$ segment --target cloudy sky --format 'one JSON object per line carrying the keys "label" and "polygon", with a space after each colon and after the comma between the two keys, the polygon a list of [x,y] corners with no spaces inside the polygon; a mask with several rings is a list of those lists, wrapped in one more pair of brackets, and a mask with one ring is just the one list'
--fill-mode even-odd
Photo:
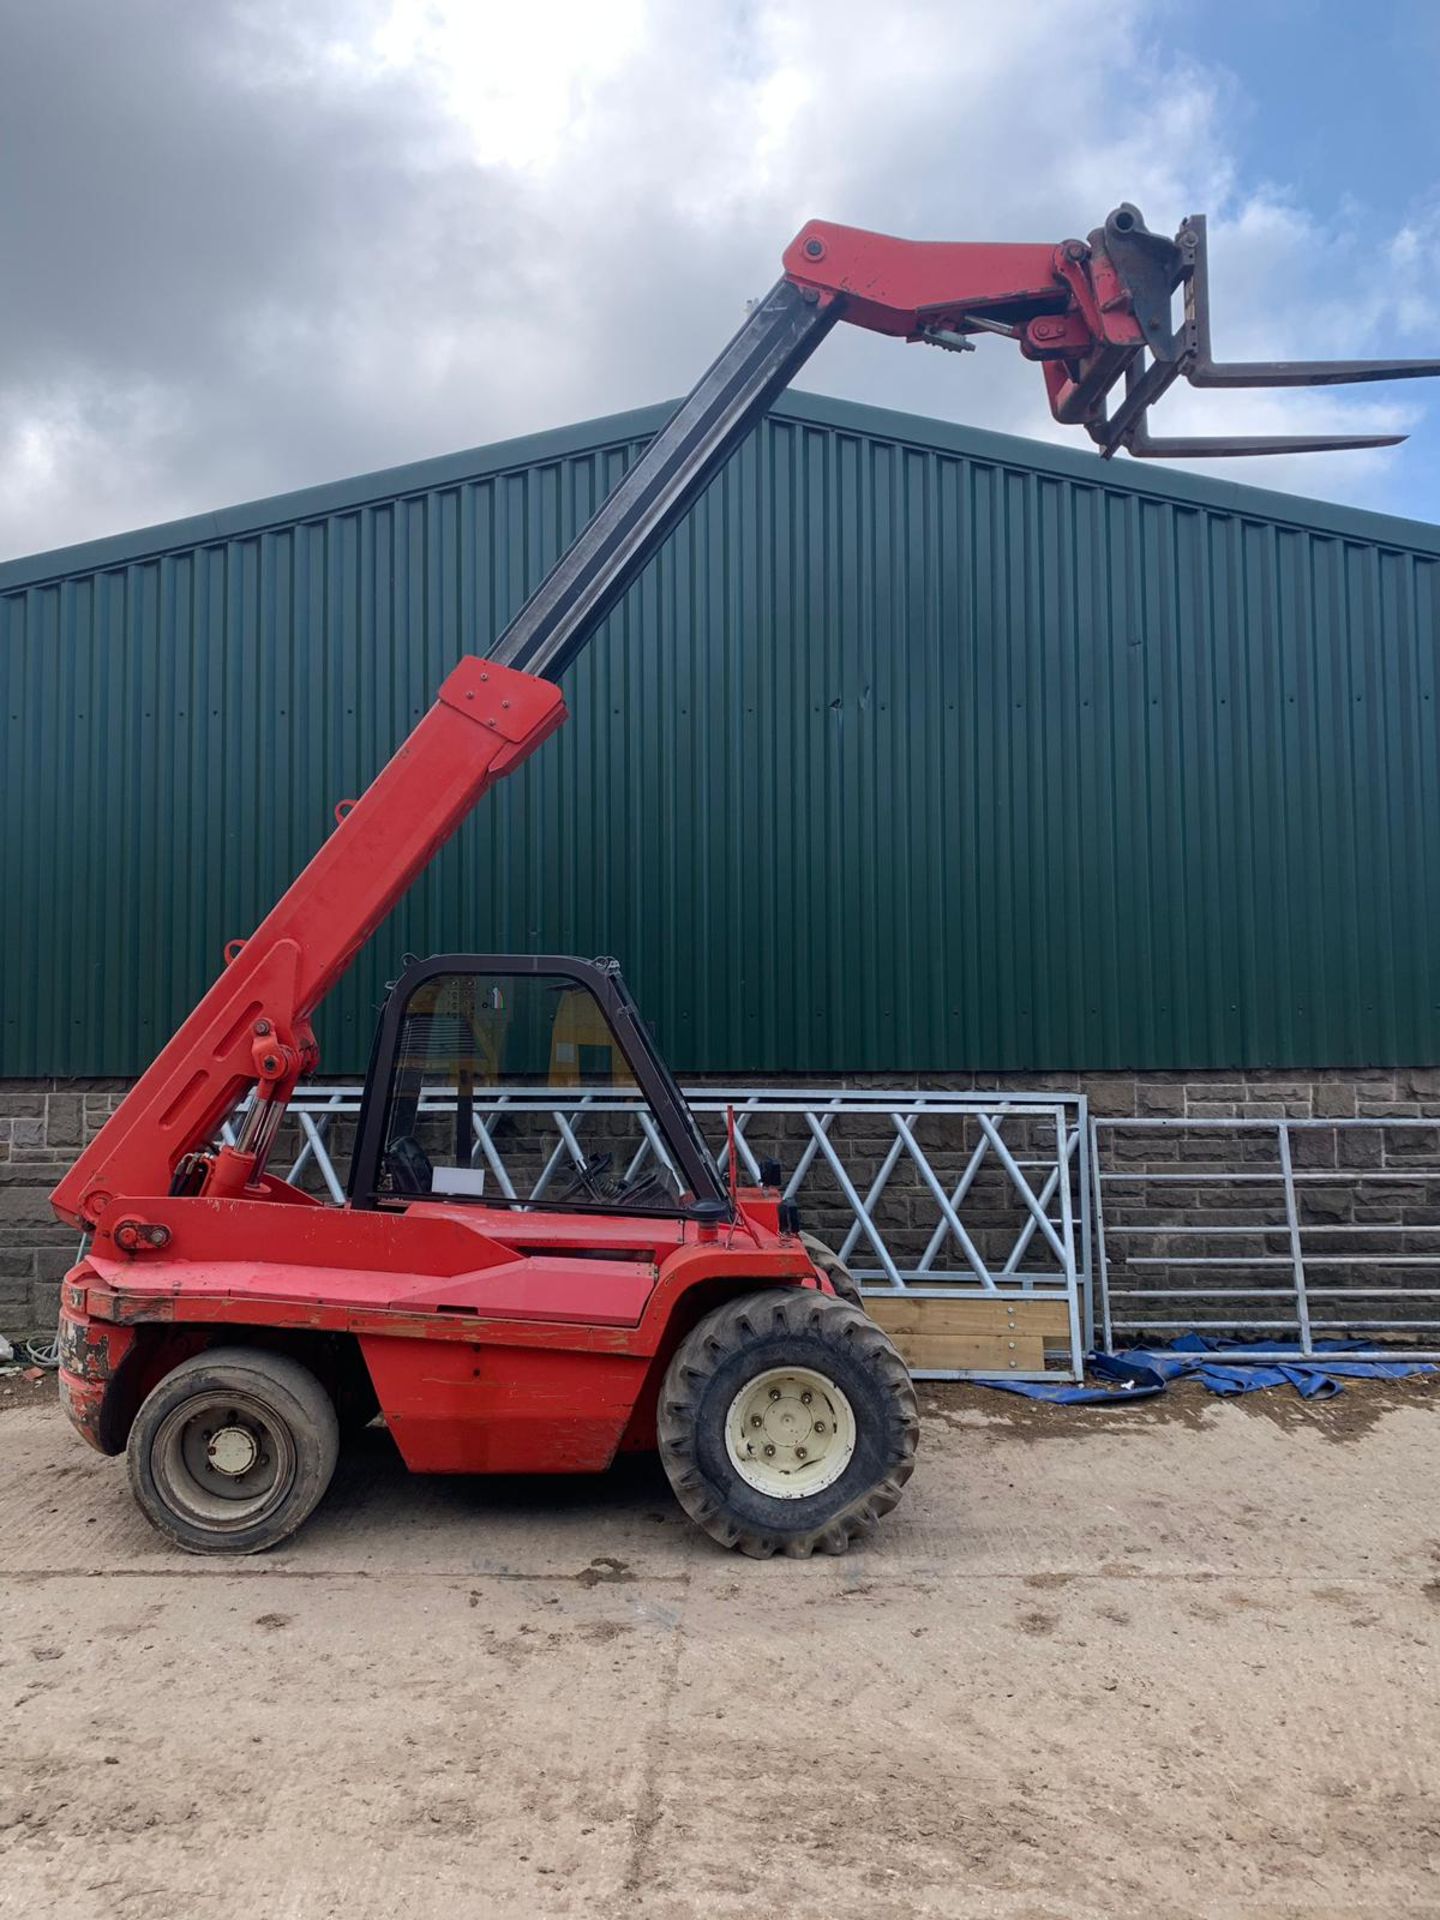
{"label": "cloudy sky", "polygon": [[[0,0],[0,557],[24,553],[680,395],[775,275],[785,241],[812,214],[922,238],[1058,239],[1087,232],[1121,198],[1168,231],[1190,210],[1211,214],[1219,350],[1230,357],[1440,353],[1440,8],[1420,0],[1024,0],[198,0]],[[1440,385],[1173,399],[1156,421],[1190,429],[1221,416],[1242,428],[1409,427],[1416,438],[1400,452],[1228,465],[1238,478],[1440,519]],[[839,329],[801,379],[813,390],[1053,439],[1037,373],[1000,340],[961,360]]]}

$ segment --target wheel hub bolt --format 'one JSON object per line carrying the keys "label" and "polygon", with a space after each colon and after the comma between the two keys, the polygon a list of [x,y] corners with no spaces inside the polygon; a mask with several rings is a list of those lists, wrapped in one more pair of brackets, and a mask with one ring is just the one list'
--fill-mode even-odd
{"label": "wheel hub bolt", "polygon": [[823,1434],[825,1431],[825,1423],[822,1421],[816,1421],[814,1424],[814,1431],[818,1434]]}
{"label": "wheel hub bolt", "polygon": [[812,1401],[813,1395],[810,1390],[804,1390],[801,1395],[802,1404],[809,1405]]}
{"label": "wheel hub bolt", "polygon": [[767,1444],[764,1449],[765,1457],[773,1457],[776,1450],[774,1444]]}
{"label": "wheel hub bolt", "polygon": [[757,1430],[763,1426],[763,1416],[756,1414],[751,1416],[750,1425]]}
{"label": "wheel hub bolt", "polygon": [[775,1402],[781,1398],[781,1394],[779,1389],[773,1388],[769,1390],[769,1397],[770,1401]]}
{"label": "wheel hub bolt", "polygon": [[807,1451],[802,1445],[795,1449],[797,1459],[802,1460],[807,1459]]}

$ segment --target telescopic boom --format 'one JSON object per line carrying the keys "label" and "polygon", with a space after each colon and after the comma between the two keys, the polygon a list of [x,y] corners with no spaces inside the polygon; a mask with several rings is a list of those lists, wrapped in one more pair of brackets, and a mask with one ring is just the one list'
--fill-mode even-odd
{"label": "telescopic boom", "polygon": [[[1037,245],[912,242],[820,222],[808,223],[783,255],[784,274],[482,659],[464,658],[443,684],[433,707],[353,808],[338,808],[336,829],[250,938],[228,944],[225,970],[50,1196],[60,1219],[89,1229],[112,1199],[196,1192],[303,1203],[306,1198],[264,1168],[294,1085],[318,1063],[310,1016],[361,946],[489,788],[533,752],[566,718],[556,682],[676,524],[839,320],[903,339],[966,352],[981,333],[1006,336],[1041,367],[1055,419],[1085,428],[1107,459],[1122,447],[1140,457],[1274,453],[1394,444],[1398,435],[1155,439],[1146,430],[1147,409],[1180,377],[1199,387],[1335,384],[1440,374],[1440,360],[1218,364],[1211,355],[1205,221],[1188,219],[1172,241],[1149,233],[1135,208],[1122,204],[1086,240]],[[256,1092],[235,1147],[211,1145],[221,1122],[252,1088]]]}

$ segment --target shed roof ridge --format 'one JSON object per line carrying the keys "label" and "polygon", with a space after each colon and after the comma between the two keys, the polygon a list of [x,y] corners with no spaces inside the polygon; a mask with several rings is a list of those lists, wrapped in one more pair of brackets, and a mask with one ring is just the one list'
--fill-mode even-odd
{"label": "shed roof ridge", "polygon": [[[179,549],[213,544],[539,464],[614,447],[655,433],[679,403],[671,400],[371,471],[0,562],[0,594],[162,557]],[[1440,525],[1167,467],[1116,466],[1077,448],[799,389],[778,398],[769,416],[1047,474],[1113,491],[1151,497],[1252,520],[1291,526],[1397,549],[1440,556]]]}

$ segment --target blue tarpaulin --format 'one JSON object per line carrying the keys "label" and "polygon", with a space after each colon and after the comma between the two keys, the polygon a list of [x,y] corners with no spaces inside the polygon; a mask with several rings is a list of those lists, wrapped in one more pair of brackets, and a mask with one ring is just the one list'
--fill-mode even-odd
{"label": "blue tarpaulin", "polygon": [[1328,1398],[1342,1392],[1344,1379],[1399,1378],[1435,1371],[1429,1362],[1347,1358],[1368,1344],[1360,1340],[1319,1342],[1310,1356],[1295,1349],[1269,1348],[1277,1357],[1263,1361],[1226,1361],[1225,1356],[1254,1350],[1245,1343],[1221,1342],[1191,1332],[1161,1347],[1129,1349],[1115,1354],[1093,1353],[1086,1358],[1087,1373],[1109,1385],[1072,1385],[991,1377],[974,1382],[1042,1401],[1068,1405],[1115,1404],[1156,1397],[1176,1378],[1197,1377],[1213,1394],[1233,1396],[1290,1384],[1306,1399]]}

